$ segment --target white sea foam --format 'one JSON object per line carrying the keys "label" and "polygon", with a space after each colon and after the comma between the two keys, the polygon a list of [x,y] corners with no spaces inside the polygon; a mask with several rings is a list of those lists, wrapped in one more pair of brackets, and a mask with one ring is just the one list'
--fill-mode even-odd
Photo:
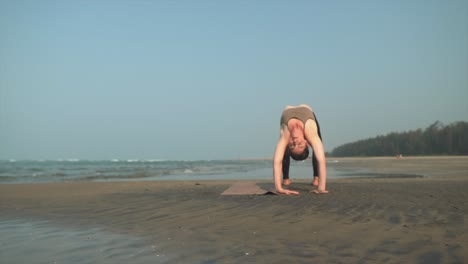
{"label": "white sea foam", "polygon": [[153,163],[159,162],[163,162],[168,160],[162,159],[146,159],[148,160],[132,159],[122,160],[116,159],[112,159],[109,161],[114,162],[130,162],[128,163],[135,162],[155,162]]}

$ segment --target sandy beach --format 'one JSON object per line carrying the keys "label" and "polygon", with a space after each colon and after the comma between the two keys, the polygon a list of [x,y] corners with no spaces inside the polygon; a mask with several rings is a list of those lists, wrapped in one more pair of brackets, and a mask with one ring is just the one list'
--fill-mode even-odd
{"label": "sandy beach", "polygon": [[[300,191],[300,196],[267,195],[221,196],[222,192],[236,181],[81,182],[36,184],[0,184],[0,228],[1,239],[0,260],[4,263],[119,263],[119,253],[132,263],[231,263],[465,263],[468,250],[467,227],[465,223],[468,197],[468,157],[405,157],[400,160],[390,158],[331,158],[337,162],[330,165],[339,170],[347,171],[351,174],[365,170],[363,177],[328,180],[329,195],[317,195],[310,193],[309,181],[294,181],[290,188]],[[14,237],[21,234],[11,227],[27,230],[28,243]],[[59,243],[71,243],[67,249],[57,250]],[[267,186],[271,182],[257,181],[258,186]],[[71,230],[75,232],[60,238],[65,232]],[[373,174],[383,176],[376,179]]]}

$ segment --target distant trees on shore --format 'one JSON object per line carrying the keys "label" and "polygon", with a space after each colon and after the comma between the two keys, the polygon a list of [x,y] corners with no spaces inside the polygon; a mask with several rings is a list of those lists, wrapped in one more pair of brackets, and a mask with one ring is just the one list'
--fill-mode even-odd
{"label": "distant trees on shore", "polygon": [[394,132],[383,136],[361,140],[336,147],[330,154],[335,157],[346,156],[378,156],[417,155],[468,155],[468,122],[461,121],[446,125],[437,121],[424,130],[420,129],[399,133]]}

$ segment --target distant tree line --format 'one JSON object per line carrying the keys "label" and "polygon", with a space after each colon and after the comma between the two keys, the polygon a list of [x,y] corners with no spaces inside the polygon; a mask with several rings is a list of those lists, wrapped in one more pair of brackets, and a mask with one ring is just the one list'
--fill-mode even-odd
{"label": "distant tree line", "polygon": [[393,132],[384,136],[379,136],[342,145],[334,148],[330,154],[335,157],[346,156],[382,156],[405,155],[468,155],[468,122],[459,121],[446,126],[438,120],[424,130],[420,129],[412,131],[397,133]]}

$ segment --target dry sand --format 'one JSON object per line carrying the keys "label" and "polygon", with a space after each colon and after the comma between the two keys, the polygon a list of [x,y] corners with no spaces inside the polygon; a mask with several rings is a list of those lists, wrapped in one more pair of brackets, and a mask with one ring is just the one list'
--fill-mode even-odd
{"label": "dry sand", "polygon": [[[352,173],[364,168],[370,173],[388,174],[390,177],[329,180],[328,187],[330,193],[326,195],[317,195],[310,193],[311,188],[306,181],[293,181],[291,188],[301,191],[300,196],[266,195],[244,196],[220,196],[234,181],[166,182],[112,182],[102,183],[92,182],[44,184],[0,184],[0,220],[46,221],[50,225],[66,229],[82,229],[97,230],[130,237],[138,237],[148,245],[156,245],[157,250],[144,256],[146,260],[135,258],[132,263],[146,263],[149,256],[156,263],[395,263],[465,263],[468,243],[465,217],[467,213],[468,183],[468,157],[423,157],[419,158],[375,158],[333,159],[340,161],[330,166]],[[20,263],[15,257],[0,251],[2,263]],[[85,263],[87,251],[80,246],[72,253],[82,257],[80,263]],[[400,174],[414,174],[428,176],[423,178],[407,178],[391,177]],[[41,263],[31,257],[30,263]],[[101,263],[113,263],[112,258]],[[105,246],[111,249],[113,241]],[[259,182],[260,187],[268,182]]]}

